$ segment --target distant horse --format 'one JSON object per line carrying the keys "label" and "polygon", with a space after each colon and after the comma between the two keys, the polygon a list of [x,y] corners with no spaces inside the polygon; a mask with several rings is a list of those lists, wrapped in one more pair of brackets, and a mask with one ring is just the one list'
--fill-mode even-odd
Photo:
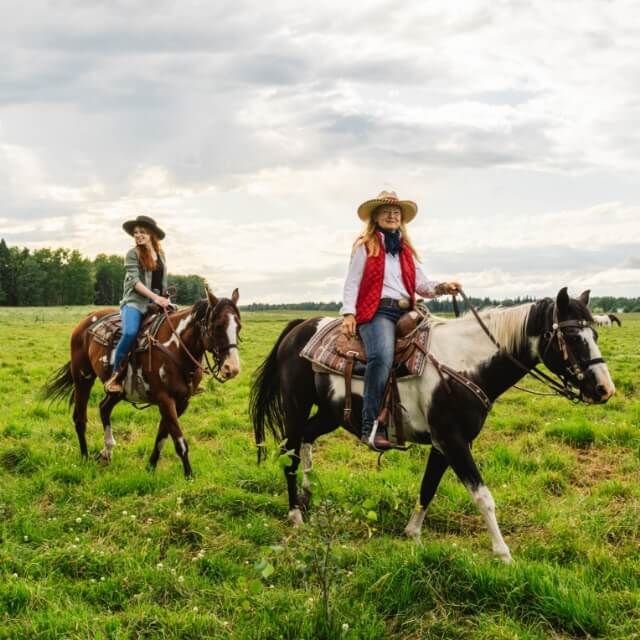
{"label": "distant horse", "polygon": [[[215,359],[215,367],[209,369],[221,383],[234,377],[241,371],[237,344],[240,328],[240,313],[237,306],[239,291],[234,289],[231,299],[218,299],[207,289],[207,298],[197,302],[191,307],[166,315],[147,351],[131,357],[123,385],[126,396],[130,399],[157,405],[161,415],[156,441],[149,462],[151,469],[156,467],[162,448],[170,434],[187,478],[192,475],[187,444],[178,421],[203,376],[202,360],[208,350]],[[73,418],[82,456],[86,458],[88,454],[86,438],[87,406],[91,389],[97,376],[104,382],[108,377],[109,356],[115,345],[109,347],[97,342],[88,330],[100,317],[113,313],[114,308],[92,313],[76,326],[71,337],[71,360],[56,372],[45,388],[44,397],[59,399],[69,396],[69,404],[74,405]],[[100,414],[104,429],[104,448],[100,455],[106,461],[110,461],[115,444],[110,419],[113,408],[123,398],[123,394],[107,394],[100,404]]]}
{"label": "distant horse", "polygon": [[613,314],[603,314],[599,315],[595,314],[593,316],[595,324],[599,326],[612,327],[612,323],[614,322],[621,326],[621,321]]}
{"label": "distant horse", "polygon": [[[533,303],[481,312],[480,317],[500,346],[493,344],[474,317],[469,314],[454,320],[436,319],[431,327],[430,352],[436,360],[461,373],[484,391],[486,403],[455,376],[440,375],[430,360],[421,376],[398,380],[404,436],[410,442],[432,445],[421,488],[419,503],[404,532],[418,542],[426,510],[446,469],[450,466],[465,486],[483,517],[491,537],[493,552],[506,562],[511,560],[510,552],[502,537],[496,518],[494,499],[482,479],[471,452],[471,443],[480,432],[492,403],[541,361],[562,380],[564,395],[590,403],[604,403],[615,393],[615,387],[597,345],[597,335],[592,327],[593,319],[587,306],[589,291],[585,292],[577,299],[570,299],[565,288],[559,291],[555,301],[549,298]],[[332,318],[314,318],[307,320],[294,320],[286,326],[269,355],[258,370],[252,387],[250,407],[259,460],[264,457],[265,428],[294,455],[284,471],[288,489],[290,522],[295,526],[302,522],[302,511],[308,506],[310,495],[311,446],[318,437],[342,426],[359,436],[363,385],[361,380],[353,380],[353,409],[350,426],[346,427],[343,415],[345,383],[341,375],[314,372],[311,363],[298,356],[303,347]],[[297,495],[297,471],[302,447],[304,494]],[[314,403],[319,409],[310,417]]]}

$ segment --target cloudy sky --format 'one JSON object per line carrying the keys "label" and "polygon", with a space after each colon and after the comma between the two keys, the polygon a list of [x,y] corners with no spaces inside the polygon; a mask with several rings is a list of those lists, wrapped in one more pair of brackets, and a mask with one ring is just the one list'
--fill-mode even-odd
{"label": "cloudy sky", "polygon": [[238,285],[242,301],[339,300],[352,241],[361,228],[355,213],[358,204],[387,188],[419,203],[419,214],[410,229],[428,275],[435,279],[460,279],[472,296],[549,295],[565,284],[575,291],[590,287],[595,295],[640,295],[640,6],[635,0],[469,1],[272,2],[128,0],[93,2],[86,0],[0,0],[0,234],[10,245],[74,247],[91,257],[101,252],[124,254],[131,243],[119,225],[140,212],[155,217],[167,231],[165,246],[173,273],[201,273],[223,295]]}

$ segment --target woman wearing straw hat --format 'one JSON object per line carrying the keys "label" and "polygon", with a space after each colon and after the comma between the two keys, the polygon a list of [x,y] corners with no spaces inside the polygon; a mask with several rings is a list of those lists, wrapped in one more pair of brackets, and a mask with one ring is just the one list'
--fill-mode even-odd
{"label": "woman wearing straw hat", "polygon": [[358,216],[367,226],[355,241],[343,294],[343,305],[339,313],[343,316],[342,332],[353,336],[358,328],[367,353],[367,363],[365,371],[361,441],[375,451],[388,449],[393,446],[388,440],[384,429],[374,431],[374,422],[379,412],[394,356],[396,322],[403,314],[414,306],[416,293],[427,298],[456,292],[463,287],[457,282],[438,283],[427,279],[422,270],[415,250],[409,238],[406,226],[417,214],[416,202],[399,199],[395,192],[382,191],[375,199],[364,202],[358,209]]}
{"label": "woman wearing straw hat", "polygon": [[135,239],[135,246],[128,251],[125,260],[124,293],[120,305],[122,325],[122,335],[116,348],[112,374],[105,384],[105,390],[109,393],[122,393],[121,380],[126,369],[129,352],[136,338],[143,317],[147,311],[149,303],[154,302],[164,309],[172,303],[166,295],[167,287],[167,273],[166,260],[160,242],[165,237],[165,233],[151,217],[140,215],[134,220],[128,220],[123,225],[123,229]]}

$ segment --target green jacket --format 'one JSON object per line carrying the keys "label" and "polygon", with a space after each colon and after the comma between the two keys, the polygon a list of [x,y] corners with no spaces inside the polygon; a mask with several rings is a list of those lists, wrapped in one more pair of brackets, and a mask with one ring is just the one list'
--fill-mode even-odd
{"label": "green jacket", "polygon": [[[123,297],[120,303],[120,307],[126,305],[134,307],[142,313],[146,313],[150,301],[147,297],[137,292],[134,288],[137,282],[142,282],[147,288],[151,289],[152,279],[152,272],[142,269],[139,265],[136,249],[132,248],[127,252],[125,260],[125,272]],[[166,259],[159,255],[158,258],[161,262],[163,266],[162,295],[167,291],[167,279],[168,271],[166,263]]]}

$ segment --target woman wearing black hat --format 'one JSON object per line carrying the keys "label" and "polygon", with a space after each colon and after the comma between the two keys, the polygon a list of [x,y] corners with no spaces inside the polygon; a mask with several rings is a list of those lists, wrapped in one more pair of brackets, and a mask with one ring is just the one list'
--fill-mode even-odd
{"label": "woman wearing black hat", "polygon": [[105,390],[110,393],[122,393],[121,377],[125,370],[129,353],[138,333],[141,321],[147,311],[149,303],[153,302],[164,308],[171,304],[169,298],[165,297],[167,289],[167,270],[165,256],[159,241],[166,236],[151,217],[141,216],[123,223],[123,229],[135,239],[135,247],[129,250],[125,259],[124,291],[120,306],[122,325],[122,336],[116,348],[112,375],[105,384]]}

